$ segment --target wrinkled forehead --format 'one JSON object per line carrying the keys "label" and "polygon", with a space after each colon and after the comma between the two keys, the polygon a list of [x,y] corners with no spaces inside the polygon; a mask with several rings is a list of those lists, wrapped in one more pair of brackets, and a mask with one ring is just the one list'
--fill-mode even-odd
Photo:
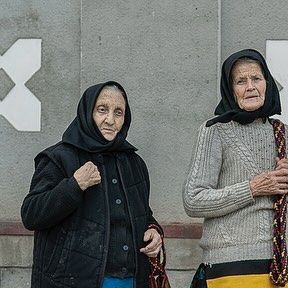
{"label": "wrinkled forehead", "polygon": [[241,59],[236,60],[232,66],[230,74],[230,78],[234,78],[233,79],[241,74],[261,74],[266,78],[265,76],[264,69],[261,63],[257,60],[251,58],[245,57],[239,58]]}
{"label": "wrinkled forehead", "polygon": [[233,79],[238,78],[250,78],[254,76],[258,76],[259,75],[264,76],[262,72],[262,70],[259,64],[257,63],[239,63],[234,66],[232,71],[232,75],[231,75]]}
{"label": "wrinkled forehead", "polygon": [[234,73],[236,69],[237,70],[242,70],[246,69],[257,70],[264,75],[264,69],[260,61],[257,60],[252,58],[247,57],[243,57],[238,59],[233,63],[233,64],[231,68],[230,75]]}
{"label": "wrinkled forehead", "polygon": [[112,86],[104,86],[102,90],[100,92],[97,98],[96,102],[103,100],[112,101],[113,101],[114,98],[115,100],[123,102],[126,105],[125,92],[118,88],[118,87],[114,85]]}
{"label": "wrinkled forehead", "polygon": [[117,90],[105,89],[101,91],[98,96],[94,106],[94,110],[102,106],[108,109],[114,109],[112,110],[118,109],[122,109],[120,110],[125,111],[126,109],[126,103],[125,99],[120,91]]}

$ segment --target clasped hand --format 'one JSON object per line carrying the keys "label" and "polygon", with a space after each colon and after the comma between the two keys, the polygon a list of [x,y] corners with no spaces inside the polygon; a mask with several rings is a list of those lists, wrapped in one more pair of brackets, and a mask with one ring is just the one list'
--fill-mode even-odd
{"label": "clasped hand", "polygon": [[152,228],[147,230],[146,231],[144,234],[144,242],[150,241],[146,246],[140,249],[140,253],[141,252],[145,254],[149,257],[156,257],[160,251],[162,244],[162,239],[160,235],[156,229]]}
{"label": "clasped hand", "polygon": [[253,178],[250,182],[250,188],[254,197],[257,196],[282,195],[288,193],[288,161],[287,157],[280,160],[277,156],[276,161],[276,166],[275,170],[261,173]]}
{"label": "clasped hand", "polygon": [[[101,177],[98,169],[96,165],[95,165],[90,161],[85,163],[85,164],[75,171],[74,175],[73,175],[82,191],[84,191],[88,188],[95,185],[99,184],[101,181]],[[144,242],[150,242],[146,246],[140,249],[140,253],[141,252],[145,254],[149,257],[156,257],[160,251],[162,244],[162,239],[160,235],[156,229],[151,228],[147,230],[144,234]]]}
{"label": "clasped hand", "polygon": [[74,175],[73,175],[82,191],[84,191],[88,188],[95,185],[100,183],[101,182],[101,178],[100,173],[96,165],[94,164],[90,161],[89,161],[85,163],[85,164],[75,171]]}

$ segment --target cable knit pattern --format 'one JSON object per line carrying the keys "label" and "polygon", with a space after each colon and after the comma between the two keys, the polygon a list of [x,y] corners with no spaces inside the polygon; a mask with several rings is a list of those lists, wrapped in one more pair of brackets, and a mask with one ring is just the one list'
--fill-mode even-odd
{"label": "cable knit pattern", "polygon": [[250,124],[242,125],[233,121],[224,124],[219,123],[207,128],[204,123],[200,128],[195,154],[185,185],[183,195],[184,207],[187,214],[192,217],[204,217],[203,234],[200,244],[204,251],[203,262],[217,263],[253,259],[270,259],[272,255],[272,236],[273,202],[271,197],[258,197],[254,199],[250,190],[249,180],[256,175],[264,171],[275,169],[275,159],[277,155],[272,126],[267,120],[265,124],[259,119]]}

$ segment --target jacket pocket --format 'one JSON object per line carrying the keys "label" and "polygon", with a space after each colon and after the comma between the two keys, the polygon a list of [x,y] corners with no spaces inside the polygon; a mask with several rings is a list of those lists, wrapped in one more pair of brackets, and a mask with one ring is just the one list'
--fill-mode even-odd
{"label": "jacket pocket", "polygon": [[[66,231],[62,228],[58,230],[58,232],[55,238],[54,238],[55,234],[55,233],[52,233],[48,236],[47,241],[44,252],[44,270],[47,274],[52,275],[54,274],[57,268],[62,252],[66,237]],[[56,243],[52,240],[56,238]],[[47,263],[45,266],[45,262]]]}

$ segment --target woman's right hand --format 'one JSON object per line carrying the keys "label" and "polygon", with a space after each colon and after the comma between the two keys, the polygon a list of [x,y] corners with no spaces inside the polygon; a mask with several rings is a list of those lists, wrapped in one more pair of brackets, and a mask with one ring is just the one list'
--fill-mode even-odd
{"label": "woman's right hand", "polygon": [[100,183],[101,181],[101,177],[98,169],[96,165],[95,165],[90,161],[88,161],[82,166],[74,172],[74,175],[73,175],[82,191],[84,191],[88,188],[95,185]]}
{"label": "woman's right hand", "polygon": [[288,193],[288,170],[287,159],[281,159],[283,160],[276,159],[277,161],[276,169],[274,171],[264,172],[256,176],[250,180],[250,187],[253,197],[260,196],[282,195]]}

